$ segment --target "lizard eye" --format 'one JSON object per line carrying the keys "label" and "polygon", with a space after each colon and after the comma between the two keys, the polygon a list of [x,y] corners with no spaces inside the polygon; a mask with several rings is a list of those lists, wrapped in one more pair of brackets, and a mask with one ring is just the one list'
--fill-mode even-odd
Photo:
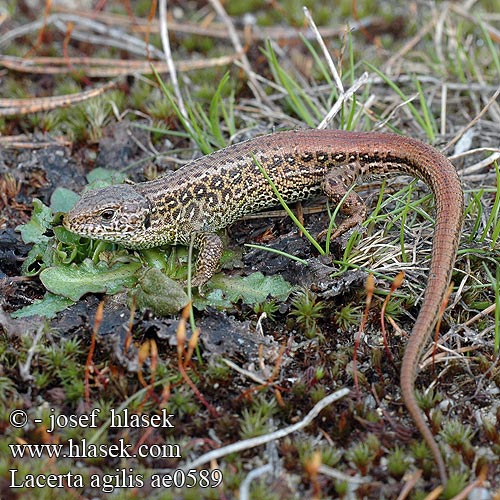
{"label": "lizard eye", "polygon": [[100,217],[104,220],[107,221],[111,220],[114,216],[115,215],[115,211],[111,209],[105,209],[100,213]]}

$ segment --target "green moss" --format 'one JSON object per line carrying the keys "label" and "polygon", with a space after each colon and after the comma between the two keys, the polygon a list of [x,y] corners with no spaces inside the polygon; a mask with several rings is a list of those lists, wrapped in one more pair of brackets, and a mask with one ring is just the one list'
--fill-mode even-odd
{"label": "green moss", "polygon": [[325,387],[321,385],[316,385],[311,389],[310,393],[311,395],[311,399],[313,403],[316,403],[325,397],[328,393]]}
{"label": "green moss", "polygon": [[335,321],[339,327],[343,330],[347,330],[352,327],[358,325],[361,319],[361,311],[363,310],[363,306],[353,306],[350,304],[342,307],[339,311],[335,313]]}
{"label": "green moss", "polygon": [[402,478],[405,473],[408,469],[409,465],[409,461],[407,456],[404,450],[398,446],[395,446],[391,451],[388,457],[387,464],[388,471],[391,476],[398,480]]}
{"label": "green moss", "polygon": [[189,52],[196,52],[204,54],[207,54],[214,49],[215,43],[213,39],[205,36],[201,37],[201,36],[190,35],[192,36],[187,36],[182,40],[182,44],[183,48]]}
{"label": "green moss", "polygon": [[359,470],[362,475],[366,475],[369,471],[373,464],[376,454],[368,442],[360,442],[355,444],[348,449],[346,453],[346,458],[353,463],[355,467]]}
{"label": "green moss", "polygon": [[192,393],[186,389],[180,388],[172,393],[168,401],[168,410],[172,413],[181,418],[185,415],[195,415],[199,410],[198,404],[194,401]]}
{"label": "green moss", "polygon": [[259,316],[265,314],[267,320],[274,321],[276,313],[279,309],[279,305],[275,301],[271,300],[268,300],[265,302],[254,305],[254,312]]}
{"label": "green moss", "polygon": [[412,454],[415,460],[416,466],[424,471],[424,474],[428,475],[432,474],[435,470],[435,466],[431,456],[430,450],[428,448],[426,444],[423,440],[418,440],[413,442],[410,448]]}
{"label": "green moss", "polygon": [[223,382],[227,382],[230,380],[232,372],[230,367],[224,363],[220,362],[213,362],[208,365],[207,375],[211,378],[212,383]]}
{"label": "green moss", "polygon": [[226,8],[229,15],[234,16],[241,16],[246,13],[253,12],[266,7],[268,2],[265,0],[232,0],[231,2],[227,2]]}
{"label": "green moss", "polygon": [[266,400],[262,395],[253,400],[250,408],[244,408],[242,412],[242,416],[240,420],[240,435],[242,439],[246,439],[267,433],[272,430],[270,427],[270,419],[277,411],[277,406],[275,400]]}
{"label": "green moss", "polygon": [[[175,112],[173,107],[169,100],[165,97],[161,97],[153,101],[148,102],[145,107],[146,112],[155,119],[160,120],[166,120],[173,116]],[[160,122],[160,126],[166,126],[165,123]],[[157,137],[159,134],[159,129],[156,133]]]}
{"label": "green moss", "polygon": [[323,317],[323,310],[325,306],[323,302],[318,300],[316,294],[308,290],[303,289],[295,294],[291,302],[291,308],[290,315],[295,317],[298,325],[304,332],[307,337],[312,338],[320,334],[321,333],[317,323],[318,320]]}

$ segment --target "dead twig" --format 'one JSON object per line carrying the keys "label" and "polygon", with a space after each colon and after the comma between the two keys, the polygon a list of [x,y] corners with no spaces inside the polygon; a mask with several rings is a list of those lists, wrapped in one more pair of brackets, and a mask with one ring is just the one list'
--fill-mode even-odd
{"label": "dead twig", "polygon": [[45,326],[43,323],[38,329],[35,336],[34,336],[32,344],[29,349],[27,353],[26,360],[24,363],[19,362],[19,373],[21,380],[26,381],[34,379],[30,372],[32,360],[38,345],[45,331]]}

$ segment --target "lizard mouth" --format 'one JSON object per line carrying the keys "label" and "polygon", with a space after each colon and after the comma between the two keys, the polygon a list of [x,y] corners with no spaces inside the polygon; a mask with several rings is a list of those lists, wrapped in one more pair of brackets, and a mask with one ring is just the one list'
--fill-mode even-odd
{"label": "lizard mouth", "polygon": [[62,224],[66,229],[71,231],[73,229],[71,223],[71,221],[69,217],[69,213],[67,213],[63,216],[62,223]]}

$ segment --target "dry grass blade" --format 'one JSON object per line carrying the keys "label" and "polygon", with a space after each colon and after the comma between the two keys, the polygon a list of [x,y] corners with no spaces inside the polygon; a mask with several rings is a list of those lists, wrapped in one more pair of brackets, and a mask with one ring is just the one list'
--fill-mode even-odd
{"label": "dry grass blade", "polygon": [[442,150],[444,152],[459,141],[461,137],[479,121],[482,116],[486,113],[491,106],[495,104],[500,94],[500,89],[499,87],[490,98],[486,104],[476,116],[464,127],[450,140]]}
{"label": "dry grass blade", "polygon": [[[477,23],[477,18],[470,13],[466,11],[460,3],[455,4],[451,3],[449,7],[466,19],[474,23]],[[482,22],[485,28],[488,32],[493,41],[500,44],[500,31],[494,27],[489,23],[488,23],[483,20]]]}
{"label": "dry grass blade", "polygon": [[176,69],[174,64],[168,35],[167,16],[167,0],[160,0],[159,3],[160,31],[164,55],[169,72],[170,78],[179,109],[187,124],[190,125],[189,118],[179,86]]}
{"label": "dry grass blade", "polygon": [[33,138],[23,134],[22,135],[12,136],[0,137],[0,146],[5,148],[26,149],[39,149],[48,147],[56,145],[66,147],[71,147],[72,142],[65,139],[61,137],[53,137],[52,140],[41,141],[33,141]]}
{"label": "dry grass blade", "polygon": [[100,87],[70,95],[40,98],[16,99],[0,99],[0,116],[20,115],[52,110],[57,108],[66,107],[79,103],[98,96],[102,94],[108,90],[116,87],[116,82],[110,82]]}
{"label": "dry grass blade", "polygon": [[95,350],[97,339],[97,335],[104,316],[104,301],[100,301],[96,311],[92,333],[90,346],[88,351],[87,358],[85,365],[84,381],[85,389],[84,396],[85,402],[88,408],[92,407],[90,400],[90,377],[91,371],[94,366],[93,357]]}
{"label": "dry grass blade", "polygon": [[[208,26],[189,22],[180,22],[173,20],[169,24],[169,31],[179,34],[196,35],[226,40],[230,36],[227,24],[212,22]],[[293,40],[303,37],[314,40],[315,36],[310,30],[301,28],[282,26],[261,26],[251,32],[251,41],[264,41],[268,39]],[[115,26],[121,26],[139,33],[159,33],[159,27],[153,24],[149,26],[149,20],[136,16],[133,20],[122,15],[102,12],[98,15],[100,22]],[[382,22],[382,18],[373,16],[338,26],[322,26],[318,28],[322,38],[335,38],[339,37],[348,30],[357,30],[363,28],[370,30],[371,26],[378,25]],[[53,12],[61,16],[68,14],[75,14],[80,17],[91,17],[95,15],[87,10],[69,9],[60,4],[53,7]],[[243,30],[235,28],[238,39],[242,39],[248,34]],[[22,36],[27,33],[21,31],[16,36]]]}
{"label": "dry grass blade", "polygon": [[366,290],[365,308],[354,343],[353,352],[353,377],[356,395],[359,402],[361,398],[361,395],[359,387],[357,367],[357,358],[359,346],[368,318],[368,316],[374,293],[375,287],[375,280],[373,274],[370,273],[367,278],[365,286]]}
{"label": "dry grass blade", "polygon": [[[9,69],[23,73],[61,75],[73,74],[78,71],[85,76],[91,78],[118,77],[139,74],[147,75],[152,74],[151,61],[124,59],[126,60],[83,57],[70,57],[66,58],[54,57],[42,57],[22,58],[11,56],[0,56],[0,64]],[[180,72],[185,72],[229,65],[235,62],[239,58],[235,55],[228,55],[213,58],[196,60],[182,60],[176,62],[176,69]],[[166,62],[154,60],[153,64],[159,73],[170,73],[170,67]]]}
{"label": "dry grass blade", "polygon": [[269,105],[273,105],[269,99],[256,78],[249,61],[242,46],[237,33],[231,20],[219,0],[209,0],[212,6],[225,25],[230,39],[237,54],[239,54],[240,60],[249,80],[249,85],[255,97],[258,101],[262,101]]}

